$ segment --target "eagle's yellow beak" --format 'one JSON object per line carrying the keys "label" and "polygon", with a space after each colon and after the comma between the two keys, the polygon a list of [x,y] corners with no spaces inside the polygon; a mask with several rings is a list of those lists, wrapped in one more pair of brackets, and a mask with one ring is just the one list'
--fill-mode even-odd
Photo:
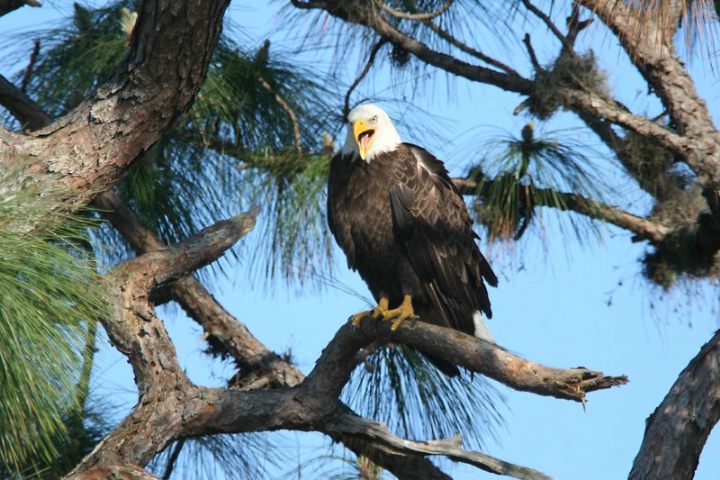
{"label": "eagle's yellow beak", "polygon": [[359,148],[361,158],[365,160],[369,146],[374,136],[375,129],[369,127],[363,118],[354,121],[353,128],[354,136]]}

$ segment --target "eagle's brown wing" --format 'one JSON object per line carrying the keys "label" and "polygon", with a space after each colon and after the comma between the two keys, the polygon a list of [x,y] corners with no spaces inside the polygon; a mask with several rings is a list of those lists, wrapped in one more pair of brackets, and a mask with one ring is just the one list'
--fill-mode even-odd
{"label": "eagle's brown wing", "polygon": [[355,268],[355,245],[351,230],[351,225],[347,217],[348,213],[342,209],[338,210],[337,206],[343,201],[342,196],[349,180],[351,173],[350,162],[343,158],[342,154],[338,153],[331,161],[328,185],[327,198],[327,217],[329,228],[346,255],[349,268]]}
{"label": "eagle's brown wing", "polygon": [[[464,201],[452,182],[442,162],[422,148],[409,144],[402,144],[398,149],[396,160],[402,165],[397,183],[390,192],[394,225],[398,237],[403,243],[414,270],[425,284],[438,307],[451,311],[446,312],[454,328],[473,334],[472,311],[482,311],[489,319],[492,315],[487,291],[483,279],[493,286],[497,286],[497,278],[475,242],[477,236],[472,228],[472,221]],[[461,316],[470,318],[457,318],[460,309],[465,313]]]}

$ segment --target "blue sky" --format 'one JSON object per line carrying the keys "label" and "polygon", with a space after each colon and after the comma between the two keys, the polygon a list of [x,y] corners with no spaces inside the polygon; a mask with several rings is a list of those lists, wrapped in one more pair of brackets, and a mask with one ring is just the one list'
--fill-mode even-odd
{"label": "blue sky", "polygon": [[[546,244],[531,240],[512,249],[490,248],[489,257],[502,283],[490,292],[495,317],[488,324],[497,342],[515,353],[553,368],[583,366],[612,375],[628,374],[631,383],[619,388],[590,394],[585,412],[580,404],[499,388],[507,398],[506,425],[498,431],[498,442],[490,440],[485,454],[537,469],[558,479],[608,480],[626,477],[642,440],[646,418],[654,411],[682,370],[718,327],[717,290],[700,285],[700,295],[688,302],[684,292],[668,295],[664,298],[641,279],[638,260],[645,250],[644,244],[632,243],[627,232],[602,226],[602,241],[580,248],[573,236],[559,230],[551,214],[545,216]],[[216,288],[222,303],[271,349],[280,352],[291,347],[302,371],[309,372],[323,347],[349,315],[367,307],[359,297],[334,289],[303,291],[279,283],[271,289],[251,284],[243,273],[251,259],[245,258],[228,280]],[[454,85],[459,87],[450,102],[445,94],[446,78],[439,74],[432,90],[421,91],[406,100],[439,115],[440,136],[429,141],[412,127],[412,121],[398,122],[403,139],[425,146],[448,164],[455,173],[460,173],[476,136],[491,136],[504,129],[517,135],[528,119],[511,114],[521,99],[490,87]],[[212,365],[201,354],[200,329],[178,314],[167,315],[169,332],[178,345],[179,359],[197,383],[221,385],[229,370],[224,366]],[[584,39],[603,52],[600,62],[627,105],[637,112],[653,111],[634,72],[617,52],[612,38],[595,30],[596,37]],[[132,376],[124,359],[107,346],[102,352],[98,375],[104,374],[103,392],[131,407],[134,402]],[[0,19],[0,36],[25,25],[40,25],[71,9],[71,3],[55,1],[39,9],[25,8]],[[255,10],[245,2],[233,4],[229,13],[239,25],[255,25],[247,30],[260,41],[276,25],[273,13],[280,5]],[[390,87],[390,78],[383,71],[360,91],[369,98],[397,99],[382,105],[395,119],[406,112],[402,100],[409,92]],[[699,480],[720,480],[720,435],[716,430],[707,444],[695,478]],[[720,113],[712,73],[696,58],[691,70],[716,119]],[[347,270],[341,253],[336,251],[336,279],[367,298],[367,290],[357,275]],[[545,130],[570,129],[570,135],[588,138],[567,115],[558,115]],[[310,455],[313,447],[324,442],[319,435],[293,434],[302,443],[295,454],[301,458]],[[457,479],[496,477],[461,465],[451,473]],[[289,34],[273,34],[273,49],[293,44]],[[642,205],[641,195],[625,198],[628,205]],[[9,75],[15,68],[0,63],[0,73]],[[612,177],[615,187],[623,191],[622,177]],[[542,38],[541,32],[533,32],[533,38]],[[522,57],[515,64],[526,64]]]}

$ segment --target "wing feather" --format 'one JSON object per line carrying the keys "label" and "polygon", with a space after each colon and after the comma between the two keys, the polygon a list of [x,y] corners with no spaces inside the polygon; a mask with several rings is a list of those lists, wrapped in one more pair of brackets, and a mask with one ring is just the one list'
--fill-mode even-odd
{"label": "wing feather", "polygon": [[409,144],[403,144],[398,149],[399,181],[390,191],[393,220],[397,235],[404,245],[414,269],[423,282],[431,287],[434,297],[441,297],[442,308],[447,309],[449,305],[459,305],[483,311],[489,319],[492,315],[487,290],[483,280],[494,286],[498,280],[474,241],[477,237],[472,228],[472,221],[464,201],[453,184],[442,162],[422,148]]}

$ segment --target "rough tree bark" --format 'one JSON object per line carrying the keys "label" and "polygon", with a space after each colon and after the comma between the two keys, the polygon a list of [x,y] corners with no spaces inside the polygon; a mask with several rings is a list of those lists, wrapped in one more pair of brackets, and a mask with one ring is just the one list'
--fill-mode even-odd
{"label": "rough tree bark", "polygon": [[630,479],[634,480],[649,479],[668,480],[692,478],[697,467],[701,452],[711,431],[720,419],[720,331],[718,331],[680,375],[668,394],[647,421],[646,432],[640,451],[633,464]]}
{"label": "rough tree bark", "polygon": [[[461,449],[457,439],[415,443],[394,436],[382,425],[356,415],[337,398],[368,346],[391,340],[411,345],[521,390],[582,402],[588,392],[626,383],[626,377],[608,377],[584,368],[552,369],[518,357],[500,347],[456,332],[421,323],[403,325],[393,334],[387,323],[365,318],[356,329],[348,324],[340,328],[307,377],[261,344],[190,275],[217,258],[253,228],[257,210],[219,222],[177,245],[165,246],[140,223],[131,211],[109,190],[189,106],[202,83],[220,31],[226,0],[201,0],[195,3],[164,0],[143,1],[128,56],[110,80],[69,114],[55,122],[2,77],[0,81],[0,102],[29,128],[24,132],[0,131],[1,168],[22,168],[24,183],[1,185],[2,195],[32,183],[39,191],[60,186],[66,189],[68,210],[95,201],[106,210],[111,223],[131,242],[139,256],[122,263],[105,276],[105,283],[113,295],[113,316],[101,320],[113,345],[129,358],[140,396],[134,410],[66,477],[74,479],[121,478],[153,478],[143,467],[173,441],[191,436],[287,429],[322,432],[359,454],[363,454],[401,478],[430,479],[450,478],[425,458],[429,455],[444,455],[494,473],[529,479],[548,478],[536,471]],[[155,312],[152,297],[162,287],[214,338],[250,373],[229,388],[209,388],[193,384],[181,370],[173,344]]]}

